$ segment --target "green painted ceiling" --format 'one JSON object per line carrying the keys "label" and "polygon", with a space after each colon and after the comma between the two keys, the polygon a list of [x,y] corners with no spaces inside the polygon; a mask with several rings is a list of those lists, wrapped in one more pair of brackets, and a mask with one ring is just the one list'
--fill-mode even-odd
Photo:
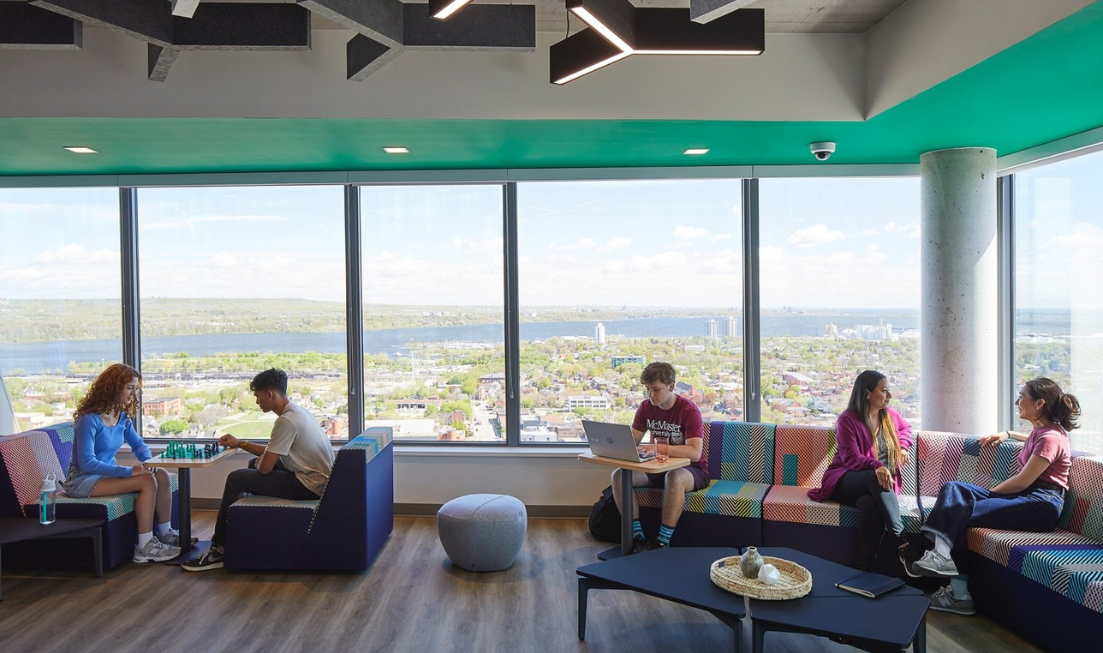
{"label": "green painted ceiling", "polygon": [[[95,174],[374,170],[811,164],[807,143],[818,140],[836,140],[840,148],[828,164],[915,164],[922,152],[949,147],[992,146],[1002,156],[1103,125],[1103,2],[1097,2],[1043,31],[865,122],[810,122],[487,120],[227,119],[0,118],[0,175]],[[78,157],[59,148],[76,144],[93,144],[101,153]],[[385,156],[382,145],[407,145],[411,155]],[[685,157],[681,151],[694,145],[712,148],[704,157]]]}

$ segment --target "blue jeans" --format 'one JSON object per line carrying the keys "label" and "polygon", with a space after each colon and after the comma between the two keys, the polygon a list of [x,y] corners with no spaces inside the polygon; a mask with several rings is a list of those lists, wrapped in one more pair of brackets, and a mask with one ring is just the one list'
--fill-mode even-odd
{"label": "blue jeans", "polygon": [[968,527],[980,527],[1035,532],[1048,532],[1056,528],[1064,503],[1064,494],[1059,490],[1043,487],[1036,483],[1026,490],[1016,494],[997,494],[988,489],[962,482],[952,481],[942,487],[935,505],[921,530],[930,537],[937,536],[952,544],[954,560],[962,571],[967,545],[964,535]]}

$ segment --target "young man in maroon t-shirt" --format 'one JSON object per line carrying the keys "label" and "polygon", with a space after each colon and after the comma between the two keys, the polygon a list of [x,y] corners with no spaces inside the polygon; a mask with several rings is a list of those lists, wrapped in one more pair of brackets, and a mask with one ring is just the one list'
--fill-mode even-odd
{"label": "young man in maroon t-shirt", "polygon": [[[686,493],[707,486],[709,478],[703,451],[703,423],[699,408],[691,401],[674,393],[676,371],[668,362],[654,362],[645,367],[640,379],[649,397],[638,408],[632,426],[637,447],[647,431],[653,435],[666,435],[669,439],[669,456],[689,458],[691,465],[660,474],[633,472],[632,486],[664,487],[660,529],[657,541],[648,543],[643,534],[636,502],[632,502],[633,553],[668,545],[682,513]],[[623,503],[620,494],[620,475],[624,470],[618,469],[612,473],[612,487],[616,504],[620,507]]]}

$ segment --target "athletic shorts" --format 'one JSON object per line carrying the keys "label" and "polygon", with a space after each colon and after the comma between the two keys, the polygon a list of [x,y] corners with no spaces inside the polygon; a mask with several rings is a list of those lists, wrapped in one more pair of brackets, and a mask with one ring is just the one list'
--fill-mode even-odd
{"label": "athletic shorts", "polygon": [[[692,475],[694,482],[693,490],[698,490],[704,488],[709,484],[710,480],[708,476],[703,470],[695,466],[691,465],[683,468],[681,468],[687,471]],[[647,473],[649,487],[657,487],[662,488],[665,484],[665,477],[668,472],[658,473],[660,474]]]}

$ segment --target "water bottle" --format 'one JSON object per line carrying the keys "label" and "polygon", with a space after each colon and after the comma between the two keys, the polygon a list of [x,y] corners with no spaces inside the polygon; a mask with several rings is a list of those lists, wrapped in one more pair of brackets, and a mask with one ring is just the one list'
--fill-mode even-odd
{"label": "water bottle", "polygon": [[56,479],[51,472],[43,481],[40,492],[40,524],[52,524],[55,520],[56,490]]}

